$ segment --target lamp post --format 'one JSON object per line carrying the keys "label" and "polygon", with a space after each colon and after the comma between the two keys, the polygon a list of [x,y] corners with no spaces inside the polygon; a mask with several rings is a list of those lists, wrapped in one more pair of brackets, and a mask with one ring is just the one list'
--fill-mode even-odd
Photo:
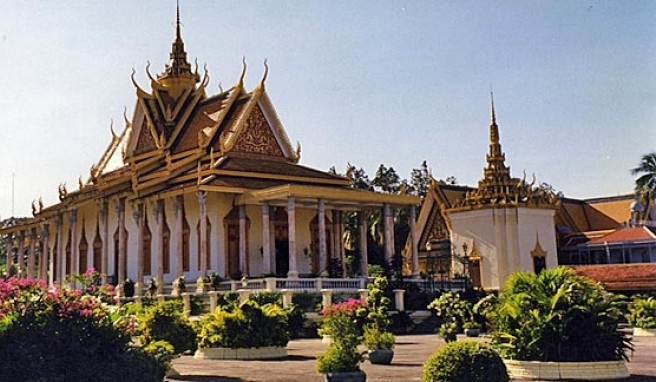
{"label": "lamp post", "polygon": [[428,239],[425,246],[427,253],[427,267],[426,271],[429,276],[430,276],[430,280],[431,292],[434,292],[434,282],[435,266],[434,262],[435,260],[434,255],[432,251],[432,246],[431,239]]}
{"label": "lamp post", "polygon": [[468,247],[467,243],[463,243],[463,246],[462,244],[464,254],[461,260],[463,265],[463,270],[464,282],[465,292],[468,288],[468,272],[469,260]]}

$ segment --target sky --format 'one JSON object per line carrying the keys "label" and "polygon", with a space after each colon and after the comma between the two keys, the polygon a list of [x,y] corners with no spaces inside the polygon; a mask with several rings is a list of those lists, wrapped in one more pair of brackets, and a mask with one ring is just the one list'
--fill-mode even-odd
{"label": "sky", "polygon": [[[182,34],[190,60],[208,67],[210,78],[209,95],[237,83],[244,56],[247,62],[246,87],[252,90],[262,77],[264,58],[271,68],[265,85],[290,140],[302,144],[301,164],[327,171],[332,166],[343,173],[348,162],[365,169],[372,179],[379,164],[393,167],[404,179],[426,159],[435,179],[455,176],[460,184],[475,185],[482,175],[489,142],[490,92],[492,88],[503,149],[514,177],[535,173],[539,182],[546,182],[569,197],[588,198],[631,193],[634,179],[629,170],[638,165],[641,156],[656,149],[656,1],[313,1],[309,0],[229,1],[181,1]],[[161,72],[168,59],[175,28],[175,4],[174,0],[126,1],[0,1],[0,217],[30,215],[32,200],[42,197],[46,205],[57,203],[57,185],[66,181],[69,191],[76,189],[80,175],[87,180],[90,167],[97,162],[110,141],[110,122],[117,132],[124,128],[123,113],[131,117],[137,96],[129,75],[134,67],[140,87],[149,90],[145,67],[150,61],[153,74]]]}

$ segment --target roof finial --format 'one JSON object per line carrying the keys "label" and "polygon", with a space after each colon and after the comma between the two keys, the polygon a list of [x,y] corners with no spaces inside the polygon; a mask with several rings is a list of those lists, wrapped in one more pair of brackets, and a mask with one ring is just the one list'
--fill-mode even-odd
{"label": "roof finial", "polygon": [[491,101],[491,116],[492,124],[496,125],[496,120],[494,104],[493,94],[492,87],[490,91]]}
{"label": "roof finial", "polygon": [[176,38],[180,40],[181,38],[181,30],[180,13],[179,0],[176,0]]}

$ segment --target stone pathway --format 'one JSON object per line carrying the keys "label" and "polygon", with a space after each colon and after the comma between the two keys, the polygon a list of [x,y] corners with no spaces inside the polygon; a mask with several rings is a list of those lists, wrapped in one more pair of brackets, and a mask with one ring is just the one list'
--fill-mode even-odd
{"label": "stone pathway", "polygon": [[[317,339],[291,340],[287,347],[289,355],[286,359],[271,361],[218,361],[196,360],[189,356],[183,356],[175,360],[173,366],[180,376],[170,377],[166,381],[175,382],[322,382],[324,377],[317,373],[315,357],[328,346]],[[402,382],[421,381],[421,372],[423,364],[432,353],[445,343],[436,335],[417,335],[397,336],[394,360],[390,366],[372,365],[366,362],[360,367],[367,373],[367,382]],[[635,350],[628,365],[632,377],[624,382],[656,382],[656,337],[635,337],[634,342]]]}

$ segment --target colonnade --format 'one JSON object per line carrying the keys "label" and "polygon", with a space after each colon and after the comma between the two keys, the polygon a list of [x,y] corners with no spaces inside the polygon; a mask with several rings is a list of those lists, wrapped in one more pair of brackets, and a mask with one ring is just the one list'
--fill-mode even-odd
{"label": "colonnade", "polygon": [[[18,241],[18,258],[17,267],[20,276],[37,277],[50,283],[64,284],[66,273],[79,273],[80,257],[78,242],[78,208],[72,208],[67,211],[54,216],[40,224],[40,231],[35,227],[8,233],[6,253],[8,269],[13,265],[13,239]],[[326,272],[329,262],[329,257],[342,256],[344,251],[341,239],[344,230],[341,211],[333,210],[333,222],[337,232],[333,232],[333,254],[328,255],[327,238],[326,200],[318,198],[316,202],[318,233],[318,250],[319,272]],[[271,203],[265,200],[261,205],[262,229],[262,259],[261,268],[262,274],[271,274],[275,269],[275,234]],[[140,291],[144,281],[144,268],[145,256],[151,256],[144,250],[145,212],[144,201],[138,200],[131,203],[132,214],[137,228],[137,246],[129,249],[136,257],[136,290]],[[114,278],[115,282],[122,283],[127,277],[128,252],[125,210],[126,197],[114,198],[118,236],[118,265],[113,266],[118,271]],[[109,200],[101,200],[96,203],[97,220],[102,244],[100,250],[100,265],[93,260],[85,262],[101,271],[105,283],[109,268]],[[201,191],[196,193],[199,215],[199,253],[198,270],[199,278],[206,276],[209,270],[208,257],[208,196],[207,192]],[[286,201],[287,218],[289,256],[288,277],[295,278],[299,276],[298,258],[296,199],[291,195]],[[164,284],[165,232],[164,210],[166,199],[157,199],[153,205],[152,212],[155,219],[157,248],[157,267],[155,275],[160,287]],[[184,247],[183,234],[184,200],[182,195],[173,196],[174,230],[171,234],[177,238],[174,256],[176,277],[184,275],[183,265]],[[248,275],[247,224],[246,205],[237,205],[239,224],[239,270]],[[391,205],[383,204],[383,210],[385,262],[390,263],[394,254],[394,213]],[[361,209],[358,217],[361,238],[359,248],[362,256],[360,274],[367,275],[368,256],[367,239],[367,213]],[[414,231],[415,207],[410,205],[409,212],[412,274],[416,276],[419,272],[417,244],[418,238]],[[49,245],[50,227],[54,227],[56,245],[50,250]],[[65,234],[69,235],[70,255],[70,265],[65,252]],[[26,265],[23,258],[26,240],[28,244]],[[36,270],[36,259],[37,245],[41,254]],[[68,223],[68,232],[64,232],[64,218]]]}

